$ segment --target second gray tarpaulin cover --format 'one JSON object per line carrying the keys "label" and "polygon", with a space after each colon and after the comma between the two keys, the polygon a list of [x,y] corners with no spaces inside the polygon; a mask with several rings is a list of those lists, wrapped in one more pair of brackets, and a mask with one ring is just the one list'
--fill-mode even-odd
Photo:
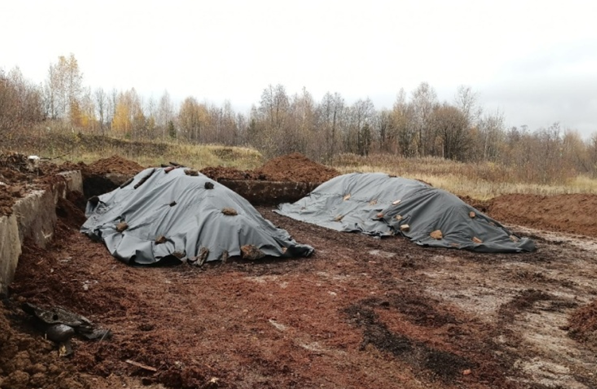
{"label": "second gray tarpaulin cover", "polygon": [[404,235],[419,245],[465,249],[481,252],[523,252],[536,250],[533,240],[516,236],[499,223],[470,206],[451,193],[430,186],[416,180],[394,177],[381,173],[353,173],[336,177],[322,184],[307,196],[292,204],[282,204],[276,212],[287,217],[344,232],[359,232],[370,235],[379,236]]}
{"label": "second gray tarpaulin cover", "polygon": [[199,263],[225,259],[229,256],[243,256],[249,259],[257,259],[263,256],[278,257],[292,257],[309,256],[313,251],[312,247],[296,243],[286,231],[275,227],[272,223],[262,217],[252,205],[238,194],[203,175],[182,167],[148,168],[117,189],[88,202],[86,212],[88,219],[81,228],[82,232],[93,238],[103,241],[112,255],[123,262],[130,264],[149,265],[158,263],[166,258]]}

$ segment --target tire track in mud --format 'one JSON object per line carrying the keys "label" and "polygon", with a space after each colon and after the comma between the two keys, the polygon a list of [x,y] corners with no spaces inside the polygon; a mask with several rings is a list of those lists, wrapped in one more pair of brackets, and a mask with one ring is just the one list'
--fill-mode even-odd
{"label": "tire track in mud", "polygon": [[403,335],[391,332],[375,313],[372,309],[368,308],[366,303],[352,305],[343,311],[352,323],[363,329],[363,341],[360,348],[363,350],[370,344],[399,358],[413,365],[428,369],[441,379],[447,382],[451,381],[467,369],[476,368],[476,364],[454,353],[438,350],[428,346],[423,343],[415,341]]}
{"label": "tire track in mud", "polygon": [[370,298],[354,303],[342,311],[350,323],[361,330],[363,338],[360,347],[361,352],[372,346],[409,364],[418,378],[431,381],[438,381],[445,385],[455,385],[470,384],[474,380],[486,386],[503,388],[514,387],[504,380],[506,369],[491,351],[494,346],[492,341],[484,335],[488,328],[482,323],[476,320],[417,289],[412,290],[403,288],[386,294],[385,298]]}

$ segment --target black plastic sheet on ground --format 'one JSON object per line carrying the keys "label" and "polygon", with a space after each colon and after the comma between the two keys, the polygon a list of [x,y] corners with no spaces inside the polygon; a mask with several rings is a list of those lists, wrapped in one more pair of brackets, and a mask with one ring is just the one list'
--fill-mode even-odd
{"label": "black plastic sheet on ground", "polygon": [[292,204],[282,204],[276,212],[287,217],[344,232],[359,232],[370,235],[381,236],[404,235],[419,245],[441,247],[466,249],[481,252],[522,252],[535,250],[534,241],[516,236],[499,223],[465,203],[456,196],[418,181],[397,177],[392,177],[382,173],[354,173],[336,177],[319,186],[309,195]]}
{"label": "black plastic sheet on ground", "polygon": [[166,258],[199,263],[220,260],[235,256],[243,256],[249,259],[257,259],[263,256],[282,257],[309,256],[313,251],[311,246],[297,244],[285,230],[279,229],[262,217],[248,201],[229,189],[201,174],[182,168],[169,167],[144,170],[120,188],[89,201],[86,212],[88,219],[81,228],[82,232],[93,238],[103,241],[112,255],[125,263],[144,265],[156,264]]}

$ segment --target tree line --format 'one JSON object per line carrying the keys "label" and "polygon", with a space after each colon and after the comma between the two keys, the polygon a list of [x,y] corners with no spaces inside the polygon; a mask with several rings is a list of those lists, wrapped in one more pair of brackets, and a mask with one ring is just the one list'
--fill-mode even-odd
{"label": "tree line", "polygon": [[548,127],[531,130],[524,126],[507,128],[503,113],[485,111],[479,104],[477,95],[470,87],[462,86],[457,89],[452,101],[440,101],[433,87],[425,82],[409,93],[401,88],[392,107],[378,109],[368,97],[349,104],[339,93],[327,93],[318,101],[305,89],[291,96],[282,85],[270,85],[263,90],[260,101],[246,113],[236,112],[228,101],[220,106],[200,101],[190,95],[179,104],[174,103],[166,90],[158,100],[140,97],[134,88],[125,91],[94,89],[84,86],[82,73],[73,54],[67,57],[62,56],[49,66],[46,80],[38,86],[26,80],[17,68],[7,72],[0,69],[0,131],[5,134],[17,131],[26,132],[42,122],[46,128],[66,127],[79,132],[138,140],[154,140],[250,146],[260,150],[267,158],[298,151],[318,161],[329,162],[340,154],[348,153],[366,156],[372,153],[384,153],[406,157],[435,157],[467,162],[489,162],[513,167],[518,171],[536,171],[540,168],[541,174],[532,174],[534,181],[549,183],[580,174],[597,176],[597,132],[588,140],[583,140],[579,133],[571,129],[562,129],[557,122]]}

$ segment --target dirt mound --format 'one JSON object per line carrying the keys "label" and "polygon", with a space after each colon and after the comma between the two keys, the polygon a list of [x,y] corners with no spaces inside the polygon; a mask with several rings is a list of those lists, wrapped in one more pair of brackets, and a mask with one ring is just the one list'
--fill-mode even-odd
{"label": "dirt mound", "polygon": [[[135,175],[145,168],[133,161],[129,160],[117,155],[113,156],[95,161],[89,165],[79,164],[84,180],[83,184],[84,194],[86,198],[106,193],[115,189],[127,180]],[[108,178],[108,173],[113,176]]]}
{"label": "dirt mound", "polygon": [[311,160],[299,153],[292,153],[292,154],[281,156],[267,161],[262,167],[255,170],[256,174],[265,176],[268,180],[273,181],[313,182],[324,182],[341,174],[334,169],[325,166]]}
{"label": "dirt mound", "polygon": [[50,185],[63,179],[55,174],[66,171],[81,170],[84,180],[85,197],[90,197],[108,192],[116,188],[120,184],[104,176],[109,173],[115,173],[123,176],[123,181],[144,169],[140,164],[117,155],[99,160],[89,165],[82,162],[77,163],[67,162],[57,165],[47,160],[37,161],[34,166],[26,155],[15,153],[2,153],[0,157],[0,215],[11,215],[13,204],[26,193],[32,189],[45,189]]}
{"label": "dirt mound", "polygon": [[63,180],[57,173],[75,170],[81,170],[84,176],[88,166],[81,162],[77,164],[67,162],[61,165],[57,165],[47,160],[38,160],[33,163],[27,156],[17,153],[5,153],[0,155],[0,215],[10,215],[12,212],[12,207],[17,200],[32,190],[37,189],[45,190],[50,186]]}
{"label": "dirt mound", "polygon": [[528,226],[533,228],[580,234],[591,236],[597,236],[597,219],[595,215],[597,211],[597,195],[573,194],[546,196],[522,194],[510,194],[496,197],[488,202],[488,214],[493,218],[501,222]]}
{"label": "dirt mound", "polygon": [[38,186],[42,186],[43,171],[36,165],[31,164],[27,156],[18,153],[11,152],[0,154],[0,215],[10,215],[12,212],[12,206],[16,200],[22,197],[25,192],[25,187],[28,185],[32,187]]}
{"label": "dirt mound", "polygon": [[21,197],[20,190],[16,187],[9,186],[5,185],[0,185],[0,216],[4,215],[9,216],[12,214],[12,207],[16,200]]}
{"label": "dirt mound", "polygon": [[24,174],[17,170],[10,167],[0,167],[0,182],[3,182],[5,184],[12,184],[22,182],[27,180],[30,175]]}
{"label": "dirt mound", "polygon": [[134,161],[129,160],[117,155],[114,155],[110,157],[98,160],[87,166],[88,171],[93,174],[102,175],[109,173],[115,173],[127,175],[135,175],[145,168]]}
{"label": "dirt mound", "polygon": [[299,153],[294,153],[272,159],[265,163],[263,166],[252,171],[250,170],[242,171],[234,168],[226,167],[208,167],[200,171],[207,176],[217,181],[221,179],[232,180],[260,180],[290,182],[319,183],[326,181],[341,174],[338,171],[313,161]]}
{"label": "dirt mound", "polygon": [[589,343],[593,348],[597,349],[597,300],[593,301],[593,302],[578,309],[571,314],[569,319],[570,331],[571,336],[575,339]]}
{"label": "dirt mound", "polygon": [[253,180],[258,179],[253,171],[248,170],[244,171],[239,170],[235,168],[218,166],[219,167],[207,167],[199,171],[202,172],[201,173],[214,180],[218,181],[222,179],[229,180]]}
{"label": "dirt mound", "polygon": [[461,200],[478,210],[484,213],[488,214],[489,208],[489,204],[487,201],[479,200],[472,198],[468,196],[458,196]]}

